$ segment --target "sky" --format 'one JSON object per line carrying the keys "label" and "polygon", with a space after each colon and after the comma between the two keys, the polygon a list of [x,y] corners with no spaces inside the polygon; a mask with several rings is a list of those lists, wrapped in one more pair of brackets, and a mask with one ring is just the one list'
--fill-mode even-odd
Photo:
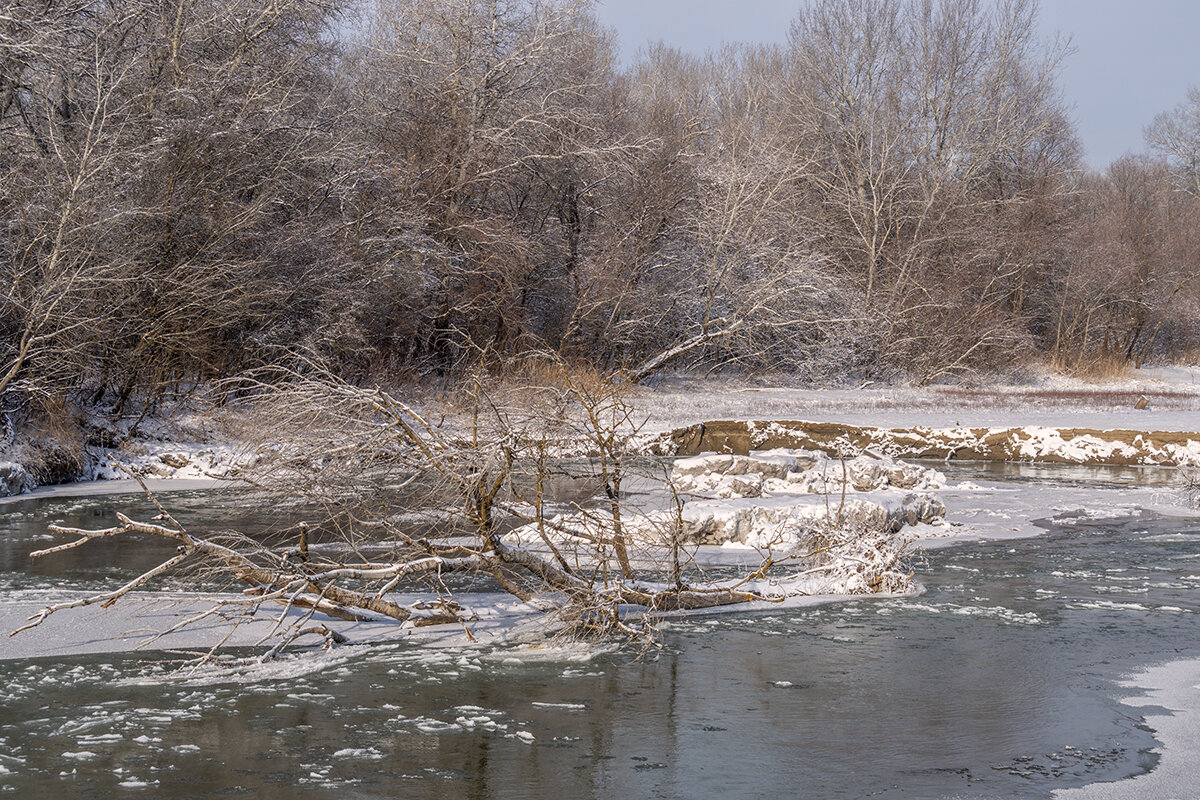
{"label": "sky", "polygon": [[[1059,82],[1064,98],[1072,108],[1088,163],[1099,170],[1126,152],[1144,152],[1143,130],[1157,114],[1183,102],[1189,85],[1200,85],[1200,3],[1196,0],[1042,0],[1039,24],[1044,38],[1069,37],[1075,51],[1065,61]],[[626,63],[649,41],[661,40],[680,49],[700,53],[727,41],[785,42],[791,18],[803,0],[598,0],[597,14],[603,23],[617,30]]]}

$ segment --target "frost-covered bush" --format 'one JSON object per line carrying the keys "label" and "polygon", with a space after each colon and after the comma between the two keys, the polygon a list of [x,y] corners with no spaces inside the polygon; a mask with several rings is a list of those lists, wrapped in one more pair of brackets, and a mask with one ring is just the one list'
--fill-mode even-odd
{"label": "frost-covered bush", "polygon": [[1182,492],[1185,503],[1190,507],[1200,509],[1200,467],[1192,467],[1190,468],[1183,468],[1181,472],[1183,483]]}

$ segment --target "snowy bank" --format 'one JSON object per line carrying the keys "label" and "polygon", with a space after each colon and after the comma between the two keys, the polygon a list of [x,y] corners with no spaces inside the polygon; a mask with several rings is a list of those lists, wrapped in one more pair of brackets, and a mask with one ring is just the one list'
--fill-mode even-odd
{"label": "snowy bank", "polygon": [[700,423],[647,438],[642,445],[647,452],[688,457],[702,452],[745,454],[757,449],[798,448],[854,457],[865,453],[880,454],[891,457],[948,460],[1037,462],[1087,465],[1200,466],[1200,433],[1176,431],[1101,430],[1086,428],[1016,427],[890,428],[807,421],[746,421],[726,420]]}
{"label": "snowy bank", "polygon": [[[120,481],[128,483],[130,490],[139,490],[129,474],[134,473],[145,480],[190,482],[203,481],[205,488],[217,481],[228,479],[236,470],[253,465],[258,457],[231,443],[180,442],[175,441],[139,441],[118,449],[90,446],[85,448],[82,469],[73,483],[42,485],[24,465],[11,461],[0,461],[0,499],[35,493],[43,494],[50,488],[74,486],[82,483]],[[78,490],[64,489],[70,493]]]}
{"label": "snowy bank", "polygon": [[799,420],[812,419],[883,428],[1016,427],[1027,426],[1178,431],[1194,430],[1200,415],[1200,367],[1157,367],[1133,371],[1127,379],[1098,384],[1049,374],[1015,386],[991,382],[978,386],[948,385],[914,386],[867,383],[857,388],[829,388],[779,377],[787,383],[771,385],[734,377],[665,377],[650,386],[635,387],[631,401],[649,419],[645,432],[660,433],[704,420],[735,419]]}

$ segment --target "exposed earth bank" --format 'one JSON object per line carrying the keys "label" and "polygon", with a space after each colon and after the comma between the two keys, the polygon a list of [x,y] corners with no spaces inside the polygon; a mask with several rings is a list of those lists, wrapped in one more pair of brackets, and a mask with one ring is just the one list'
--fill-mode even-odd
{"label": "exposed earth bank", "polygon": [[690,425],[661,434],[649,443],[649,449],[662,455],[694,456],[704,452],[747,454],[752,451],[785,448],[818,450],[850,457],[868,452],[896,458],[984,461],[1006,461],[1125,466],[1177,466],[1200,465],[1200,432],[1168,431],[1102,430],[1090,428],[1011,427],[885,428],[838,423],[803,421],[754,421],[720,420]]}

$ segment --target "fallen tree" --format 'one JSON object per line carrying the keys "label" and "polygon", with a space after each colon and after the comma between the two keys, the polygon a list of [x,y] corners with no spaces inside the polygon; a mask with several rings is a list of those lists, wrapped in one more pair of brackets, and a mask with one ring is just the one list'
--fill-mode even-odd
{"label": "fallen tree", "polygon": [[[813,576],[841,575],[850,592],[903,592],[910,584],[902,562],[909,540],[844,515],[763,542],[758,565],[732,577],[710,578],[695,557],[699,541],[687,537],[681,494],[660,462],[633,456],[630,445],[640,427],[616,384],[600,376],[581,376],[562,370],[554,384],[523,389],[521,405],[501,404],[476,381],[470,390],[468,425],[435,423],[385,390],[356,388],[325,374],[281,384],[259,384],[256,451],[269,454],[238,476],[254,488],[253,502],[297,509],[310,518],[285,541],[264,541],[233,532],[214,534],[191,531],[155,499],[159,517],[143,522],[118,514],[118,525],[98,530],[51,527],[74,540],[31,554],[40,559],[113,536],[149,536],[175,542],[177,554],[115,589],[46,606],[19,630],[34,628],[58,611],[88,605],[111,606],[165,575],[190,569],[240,585],[241,593],[208,597],[163,634],[222,615],[234,626],[252,621],[267,628],[258,641],[270,658],[301,637],[319,636],[327,647],[346,642],[336,622],[390,621],[402,626],[461,625],[470,638],[473,615],[464,598],[481,586],[500,590],[551,621],[545,629],[586,637],[612,636],[654,642],[657,614],[751,603],[772,603],[814,591]],[[633,501],[632,484],[657,507],[650,511]],[[583,447],[588,458],[562,458],[562,452]]]}

